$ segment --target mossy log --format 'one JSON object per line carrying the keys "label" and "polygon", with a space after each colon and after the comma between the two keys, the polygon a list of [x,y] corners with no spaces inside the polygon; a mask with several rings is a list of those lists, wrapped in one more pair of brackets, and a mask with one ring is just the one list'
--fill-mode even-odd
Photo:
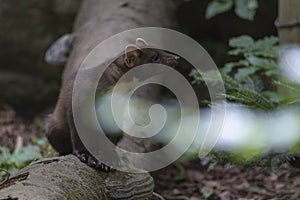
{"label": "mossy log", "polygon": [[120,172],[116,171],[108,173],[95,170],[80,162],[75,156],[70,155],[63,157],[56,157],[39,160],[34,162],[17,173],[0,185],[0,200],[9,200],[16,199],[20,200],[63,199],[74,200],[76,199],[95,200],[140,199],[148,199],[152,194],[154,186],[152,177],[148,173],[134,174]]}

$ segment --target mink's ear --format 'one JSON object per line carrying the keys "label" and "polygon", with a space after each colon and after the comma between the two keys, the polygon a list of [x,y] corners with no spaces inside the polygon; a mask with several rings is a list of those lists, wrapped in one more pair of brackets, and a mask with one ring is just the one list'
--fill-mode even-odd
{"label": "mink's ear", "polygon": [[145,40],[141,38],[137,38],[136,41],[136,45],[140,47],[148,46],[148,44]]}
{"label": "mink's ear", "polygon": [[138,46],[134,45],[127,45],[125,51],[125,56],[124,61],[125,63],[129,68],[134,67],[135,64],[137,60],[142,54],[143,53],[142,51]]}

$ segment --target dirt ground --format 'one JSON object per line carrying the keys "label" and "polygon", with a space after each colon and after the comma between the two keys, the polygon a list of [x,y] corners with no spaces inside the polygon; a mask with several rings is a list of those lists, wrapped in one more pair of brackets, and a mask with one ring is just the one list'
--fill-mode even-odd
{"label": "dirt ground", "polygon": [[[300,172],[286,165],[284,165],[280,171],[276,173],[260,168],[246,168],[241,166],[227,167],[218,165],[211,169],[201,166],[199,159],[181,163],[185,170],[185,175],[181,181],[175,181],[174,178],[179,172],[178,168],[173,165],[169,166],[164,169],[154,173],[156,197],[152,199],[187,200],[198,200],[202,199],[215,200],[232,200],[237,199],[242,200],[251,199],[255,200],[272,199],[300,199]],[[17,116],[13,109],[6,106],[0,110],[0,146],[7,146],[13,150],[18,136],[22,138],[23,145],[29,144],[33,139],[42,137],[44,136],[43,121],[44,116],[39,116],[29,120],[23,119]]]}
{"label": "dirt ground", "polygon": [[11,107],[7,106],[3,106],[0,110],[0,146],[6,146],[13,150],[15,148],[17,137],[20,137],[24,145],[31,143],[33,139],[39,138],[43,136],[44,132],[43,117],[39,116],[32,119],[24,119],[20,117],[17,116],[16,113]]}
{"label": "dirt ground", "polygon": [[219,165],[210,170],[201,166],[199,161],[195,160],[183,164],[186,170],[186,178],[180,182],[176,182],[171,179],[178,173],[178,169],[172,165],[161,171],[155,176],[156,192],[168,199],[196,200],[200,199],[219,200],[230,200],[237,199],[242,200],[251,199],[255,200],[272,199],[300,199],[300,192],[299,188],[300,184],[300,174],[298,170],[289,168],[283,166],[283,169],[276,173],[257,167],[258,168],[246,168],[239,166],[228,168]]}

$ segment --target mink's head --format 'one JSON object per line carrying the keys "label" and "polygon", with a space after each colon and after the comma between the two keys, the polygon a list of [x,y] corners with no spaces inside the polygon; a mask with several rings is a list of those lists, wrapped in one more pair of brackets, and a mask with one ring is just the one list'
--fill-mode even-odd
{"label": "mink's head", "polygon": [[178,64],[179,60],[179,56],[173,55],[175,54],[168,53],[162,50],[156,49],[152,47],[149,46],[143,39],[139,38],[136,41],[136,45],[128,45],[126,48],[125,52],[124,61],[127,67],[130,68],[149,63],[153,63],[162,64],[172,67],[174,67]]}

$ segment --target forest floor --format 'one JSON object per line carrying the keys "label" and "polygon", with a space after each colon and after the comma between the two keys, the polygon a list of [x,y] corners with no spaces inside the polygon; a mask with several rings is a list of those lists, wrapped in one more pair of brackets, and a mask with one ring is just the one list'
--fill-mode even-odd
{"label": "forest floor", "polygon": [[[294,169],[284,165],[280,171],[275,173],[258,167],[254,168],[248,168],[240,166],[228,167],[221,165],[217,165],[212,168],[204,167],[201,165],[199,160],[194,160],[182,163],[185,170],[185,174],[180,181],[173,180],[179,172],[178,168],[173,164],[153,174],[155,181],[155,192],[165,199],[180,200],[198,200],[202,199],[213,200],[254,199],[252,200],[273,199],[300,199],[300,172]],[[38,116],[33,119],[27,120],[17,116],[13,109],[9,107],[5,107],[0,110],[0,146],[7,146],[12,150],[15,148],[17,137],[22,137],[23,145],[27,145],[31,143],[33,139],[44,137],[43,121],[45,116]],[[156,197],[152,199],[160,199]]]}

